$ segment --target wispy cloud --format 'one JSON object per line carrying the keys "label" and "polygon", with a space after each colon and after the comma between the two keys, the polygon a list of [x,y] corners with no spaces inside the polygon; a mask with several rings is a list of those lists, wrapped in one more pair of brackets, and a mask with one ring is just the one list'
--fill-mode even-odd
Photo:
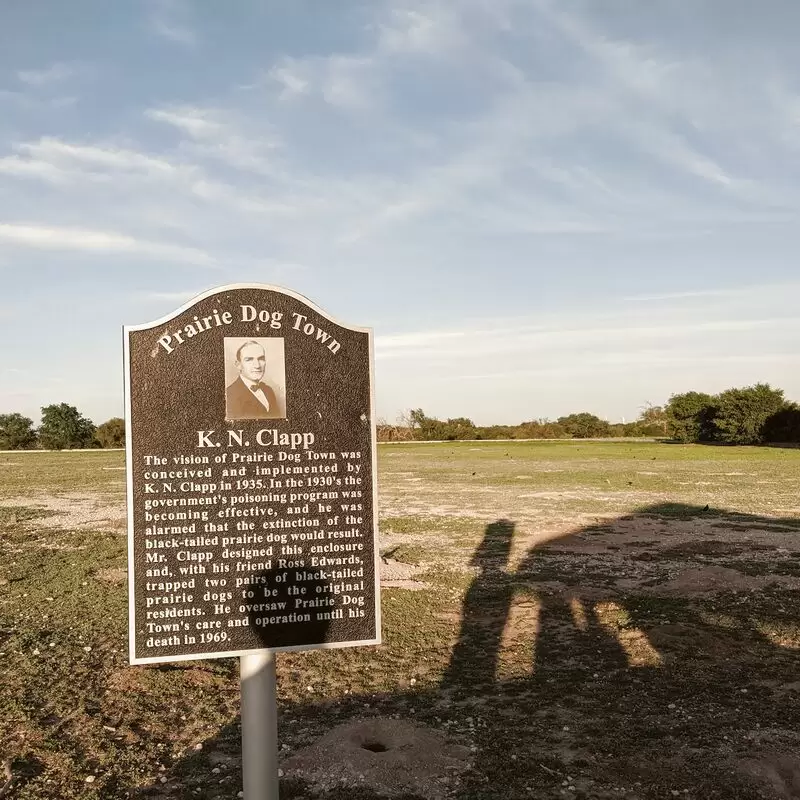
{"label": "wispy cloud", "polygon": [[751,304],[755,299],[765,297],[773,299],[780,295],[789,296],[800,294],[800,284],[791,282],[775,284],[754,284],[742,286],[718,288],[704,290],[633,295],[621,299],[632,302],[658,302],[680,300],[693,300],[706,301],[710,299],[743,299]]}
{"label": "wispy cloud", "polygon": [[671,393],[693,389],[711,391],[763,381],[787,388],[791,397],[794,388],[786,382],[800,361],[793,344],[800,335],[800,320],[793,312],[791,296],[783,286],[752,286],[748,292],[729,292],[727,288],[685,296],[667,296],[639,305],[630,299],[606,302],[604,310],[591,305],[525,318],[474,319],[456,328],[423,329],[376,337],[377,369],[384,391],[392,394],[397,408],[423,406],[428,413],[471,416],[484,422],[497,421],[499,415],[487,412],[497,397],[504,397],[509,421],[586,409],[613,417],[612,409],[623,409],[631,416],[644,401],[665,402]]}
{"label": "wispy cloud", "polygon": [[17,154],[0,158],[0,172],[19,175],[28,175],[50,180],[64,180],[71,174],[79,172],[85,175],[92,174],[99,179],[110,171],[166,176],[175,174],[178,168],[165,159],[152,157],[133,150],[107,145],[95,144],[89,145],[72,143],[52,137],[43,137],[37,141],[17,144],[14,148]]}
{"label": "wispy cloud", "polygon": [[225,125],[216,117],[220,116],[220,112],[210,109],[191,106],[179,106],[166,108],[148,109],[144,115],[155,121],[165,123],[188,135],[192,140],[214,140],[224,133]]}
{"label": "wispy cloud", "polygon": [[243,130],[243,125],[232,112],[225,112],[216,109],[189,105],[146,109],[145,116],[154,121],[168,125],[189,137],[192,146],[188,149],[193,155],[204,158],[218,160],[236,169],[271,175],[275,170],[273,153],[279,142],[274,130],[270,124],[265,122],[251,123],[254,130]]}
{"label": "wispy cloud", "polygon": [[80,67],[75,63],[59,62],[55,62],[49,66],[41,69],[33,69],[21,70],[17,72],[17,76],[20,81],[32,87],[40,87],[62,82],[77,75]]}
{"label": "wispy cloud", "polygon": [[[150,154],[104,142],[76,143],[45,136],[37,141],[18,143],[13,147],[14,153],[0,158],[0,174],[43,181],[66,189],[78,186],[86,189],[88,183],[109,188],[127,186],[129,199],[146,199],[146,192],[152,192],[154,200],[166,189],[213,204],[218,209],[227,208],[256,215],[286,215],[295,212],[291,204],[244,190],[238,186],[210,177],[206,169],[187,157],[198,153],[173,154],[169,156]],[[237,166],[253,155],[246,148],[229,157]],[[209,133],[205,140],[210,142],[215,134]],[[259,167],[266,167],[259,161]]]}
{"label": "wispy cloud", "polygon": [[326,56],[310,56],[303,58],[285,57],[270,67],[265,76],[266,85],[279,88],[278,99],[284,101],[301,97],[319,101],[330,108],[350,112],[357,112],[376,109],[380,104],[380,91],[375,76],[376,63],[371,51],[357,54],[346,54],[336,53]]}
{"label": "wispy cloud", "polygon": [[18,246],[51,250],[71,250],[110,254],[134,254],[203,266],[214,266],[214,260],[206,253],[198,249],[168,243],[145,240],[116,232],[65,227],[52,227],[33,224],[16,224],[0,223],[0,240]]}
{"label": "wispy cloud", "polygon": [[282,64],[273,66],[267,73],[267,79],[276,83],[281,87],[281,99],[304,94],[308,91],[310,84],[309,78],[304,74],[305,70],[302,67],[298,69],[293,59],[287,57]]}
{"label": "wispy cloud", "polygon": [[479,357],[506,357],[524,352],[531,356],[538,353],[580,349],[585,356],[604,358],[616,347],[625,346],[639,352],[656,343],[672,348],[675,344],[704,337],[771,330],[780,331],[800,331],[800,321],[792,317],[743,320],[742,319],[692,322],[672,320],[660,325],[627,324],[614,327],[592,327],[574,319],[552,327],[544,327],[530,324],[517,327],[472,329],[468,330],[419,332],[391,337],[377,337],[376,352],[378,358],[411,358],[418,362],[422,359],[437,361],[442,358],[474,360]]}
{"label": "wispy cloud", "polygon": [[11,155],[0,158],[0,173],[20,177],[34,178],[51,182],[59,182],[64,180],[65,176],[63,170],[48,162],[23,158],[18,155]]}
{"label": "wispy cloud", "polygon": [[378,24],[377,50],[384,53],[410,55],[426,54],[440,57],[445,55],[455,48],[464,45],[468,39],[463,27],[464,19],[453,5],[438,2],[399,2],[389,8],[388,18]]}
{"label": "wispy cloud", "polygon": [[540,12],[588,61],[592,68],[590,81],[606,98],[613,113],[603,117],[604,128],[643,153],[657,159],[669,170],[705,181],[738,200],[751,201],[758,199],[761,189],[753,182],[734,173],[732,158],[727,166],[720,159],[720,153],[731,149],[731,142],[721,149],[718,142],[704,147],[710,121],[712,127],[718,126],[721,119],[738,116],[741,112],[732,101],[735,95],[709,61],[697,55],[677,56],[652,43],[644,44],[614,37],[594,26],[586,17],[546,0],[542,0],[537,6]]}
{"label": "wispy cloud", "polygon": [[386,87],[384,83],[396,62],[420,57],[444,59],[470,42],[464,29],[462,16],[449,5],[441,2],[423,3],[416,0],[398,0],[385,6],[376,5],[374,11],[376,18],[371,27],[373,35],[367,46],[357,52],[335,52],[324,55],[316,54],[304,57],[284,57],[267,71],[267,80],[280,87],[280,99],[286,99],[303,95],[316,97],[332,108],[353,112],[373,111],[381,106]]}
{"label": "wispy cloud", "polygon": [[148,20],[150,28],[156,35],[171,42],[187,47],[195,47],[199,41],[199,36],[195,28],[191,23],[191,11],[185,0],[151,0],[151,8]]}

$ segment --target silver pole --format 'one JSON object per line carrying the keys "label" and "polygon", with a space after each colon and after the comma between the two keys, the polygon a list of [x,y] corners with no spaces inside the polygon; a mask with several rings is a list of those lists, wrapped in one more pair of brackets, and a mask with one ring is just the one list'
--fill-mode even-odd
{"label": "silver pole", "polygon": [[277,709],[275,657],[271,651],[266,650],[240,657],[241,716],[242,736],[242,764],[244,800],[278,800],[279,795],[278,774]]}

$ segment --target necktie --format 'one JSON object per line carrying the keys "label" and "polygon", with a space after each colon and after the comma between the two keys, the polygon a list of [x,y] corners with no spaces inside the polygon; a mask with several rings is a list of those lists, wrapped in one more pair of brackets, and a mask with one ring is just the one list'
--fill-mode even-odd
{"label": "necktie", "polygon": [[259,383],[252,386],[251,385],[251,390],[255,393],[262,389],[262,385],[263,384]]}

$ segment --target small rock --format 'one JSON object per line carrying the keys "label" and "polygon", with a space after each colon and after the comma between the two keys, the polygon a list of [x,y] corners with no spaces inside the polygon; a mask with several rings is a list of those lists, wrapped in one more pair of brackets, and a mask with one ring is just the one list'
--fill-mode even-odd
{"label": "small rock", "polygon": [[220,768],[219,767],[215,767],[211,770],[212,774],[220,774],[221,772]]}
{"label": "small rock", "polygon": [[85,779],[85,783],[91,784],[91,783],[95,782],[97,776],[93,775],[88,775]]}

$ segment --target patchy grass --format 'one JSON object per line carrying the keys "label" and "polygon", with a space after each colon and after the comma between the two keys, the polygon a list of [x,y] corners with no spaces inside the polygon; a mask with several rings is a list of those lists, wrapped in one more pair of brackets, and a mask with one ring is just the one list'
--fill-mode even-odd
{"label": "patchy grass", "polygon": [[36,507],[20,506],[7,506],[5,507],[0,507],[0,529],[11,528],[19,524],[28,522],[48,516],[52,513],[46,509]]}
{"label": "patchy grass", "polygon": [[435,552],[418,546],[408,545],[399,545],[390,548],[382,552],[382,557],[411,565],[418,566],[435,558]]}
{"label": "patchy grass", "polygon": [[124,453],[120,451],[93,450],[89,451],[27,452],[0,453],[0,500],[20,496],[35,498],[36,493],[55,495],[78,492],[96,492],[122,498],[125,489]]}
{"label": "patchy grass", "polygon": [[[388,445],[379,449],[382,553],[422,567],[423,591],[383,590],[383,646],[279,655],[280,735],[284,755],[293,753],[335,726],[358,718],[395,716],[439,729],[472,749],[472,766],[452,795],[463,800],[522,798],[749,800],[791,797],[800,725],[800,615],[797,605],[800,450],[725,448],[622,442],[537,442]],[[234,658],[143,667],[127,666],[126,542],[114,530],[45,528],[37,497],[77,493],[96,494],[119,505],[123,490],[122,453],[0,454],[2,476],[0,499],[26,498],[0,510],[0,760],[11,767],[14,799],[235,798],[241,788],[237,665]],[[368,787],[344,787],[321,793],[324,800],[376,800]],[[281,782],[283,798],[308,797],[314,788],[298,780]]]}
{"label": "patchy grass", "polygon": [[394,533],[401,534],[426,534],[431,532],[456,534],[465,533],[480,533],[482,526],[480,520],[467,517],[435,516],[419,515],[407,516],[386,516],[381,518],[381,530],[388,534]]}

